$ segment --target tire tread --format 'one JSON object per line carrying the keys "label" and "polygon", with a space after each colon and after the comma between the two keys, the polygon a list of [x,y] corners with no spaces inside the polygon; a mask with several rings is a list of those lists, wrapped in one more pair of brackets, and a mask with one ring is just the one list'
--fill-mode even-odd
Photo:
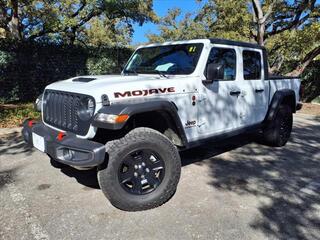
{"label": "tire tread", "polygon": [[[176,148],[169,139],[159,132],[149,128],[142,127],[131,130],[127,135],[126,134],[123,138],[111,141],[106,144],[106,150],[109,154],[109,160],[108,167],[104,169],[100,169],[98,172],[98,180],[102,190],[105,195],[110,201],[113,205],[121,209],[129,211],[136,211],[145,210],[157,207],[161,205],[167,201],[174,193],[176,189],[180,176],[181,168],[181,162],[180,157]],[[173,173],[174,171],[173,177],[160,196],[160,197],[146,204],[138,205],[134,203],[119,201],[117,191],[113,184],[107,184],[113,181],[111,174],[108,174],[109,171],[117,171],[114,166],[114,161],[117,159],[113,157],[116,156],[121,152],[124,147],[128,147],[130,143],[134,142],[147,141],[150,136],[157,137],[158,140],[163,141],[166,145],[171,146],[168,150],[175,159],[173,167],[174,168]],[[170,145],[168,145],[169,141]]]}

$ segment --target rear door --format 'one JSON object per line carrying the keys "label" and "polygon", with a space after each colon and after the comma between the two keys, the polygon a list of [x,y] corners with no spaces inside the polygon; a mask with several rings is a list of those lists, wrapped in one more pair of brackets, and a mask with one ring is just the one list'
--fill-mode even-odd
{"label": "rear door", "polygon": [[263,121],[267,112],[268,107],[269,85],[268,81],[263,80],[265,79],[263,56],[262,50],[260,49],[240,48],[241,55],[242,61],[240,72],[241,84],[241,94],[239,98],[239,122],[240,126],[248,126],[253,125],[259,123]]}

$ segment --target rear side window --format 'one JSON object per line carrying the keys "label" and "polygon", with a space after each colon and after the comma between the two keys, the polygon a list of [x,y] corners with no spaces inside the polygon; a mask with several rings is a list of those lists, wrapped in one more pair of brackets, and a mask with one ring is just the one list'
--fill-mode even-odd
{"label": "rear side window", "polygon": [[259,52],[253,51],[249,51],[245,50],[244,52],[243,50],[243,69],[244,79],[246,80],[250,80],[261,79],[261,56]]}
{"label": "rear side window", "polygon": [[[235,80],[236,76],[236,53],[234,49],[223,48],[219,48],[213,47],[211,50],[208,60],[207,65],[210,63],[221,64],[224,68],[224,75],[223,79],[216,79],[219,80]],[[207,70],[206,68],[205,73]]]}

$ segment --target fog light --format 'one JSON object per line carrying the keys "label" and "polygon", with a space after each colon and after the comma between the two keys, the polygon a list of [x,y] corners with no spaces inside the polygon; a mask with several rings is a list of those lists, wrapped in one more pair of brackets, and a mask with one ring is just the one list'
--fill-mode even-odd
{"label": "fog light", "polygon": [[68,149],[64,149],[63,152],[63,156],[64,160],[68,161],[72,160],[75,154],[76,153],[72,150]]}

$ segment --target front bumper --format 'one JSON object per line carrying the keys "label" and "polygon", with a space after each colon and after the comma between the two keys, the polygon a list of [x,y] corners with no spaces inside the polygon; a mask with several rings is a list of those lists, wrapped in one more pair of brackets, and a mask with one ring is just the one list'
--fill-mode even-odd
{"label": "front bumper", "polygon": [[22,134],[25,141],[29,146],[34,146],[33,141],[33,132],[39,136],[43,137],[44,141],[44,152],[57,161],[71,166],[84,167],[91,167],[100,165],[104,161],[105,157],[105,147],[103,144],[92,141],[86,139],[82,139],[78,138],[75,134],[67,132],[62,134],[48,127],[41,122],[30,122],[30,120],[26,120],[23,125]]}

